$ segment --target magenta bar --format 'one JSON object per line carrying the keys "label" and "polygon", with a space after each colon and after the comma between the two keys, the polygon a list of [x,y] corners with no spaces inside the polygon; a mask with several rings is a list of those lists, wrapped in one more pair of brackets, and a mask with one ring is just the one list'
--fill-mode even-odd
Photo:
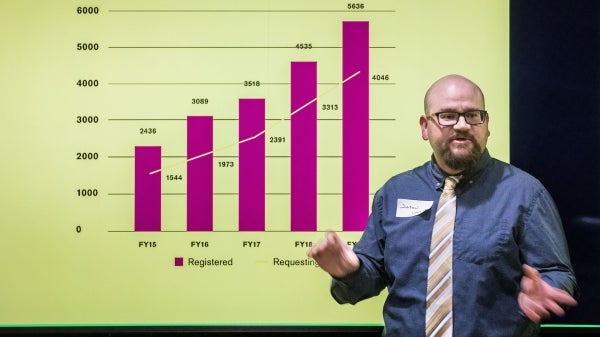
{"label": "magenta bar", "polygon": [[135,163],[134,212],[134,231],[161,231],[161,172],[150,174],[152,172],[161,169],[161,147],[157,146],[136,146],[134,159]]}
{"label": "magenta bar", "polygon": [[317,104],[316,100],[317,94],[317,62],[291,62],[291,69],[291,173],[291,231],[317,231]]}
{"label": "magenta bar", "polygon": [[213,225],[213,120],[213,116],[188,116],[187,121],[187,156],[188,160],[187,167],[187,231],[213,231]]}
{"label": "magenta bar", "polygon": [[369,22],[362,21],[343,22],[342,61],[342,73],[343,80],[348,80],[343,84],[342,103],[343,110],[342,117],[342,157],[342,186],[343,202],[342,219],[344,231],[360,231],[364,230],[368,217],[369,209],[369,58]]}
{"label": "magenta bar", "polygon": [[239,231],[265,231],[265,133],[265,99],[240,99],[239,102],[239,178]]}

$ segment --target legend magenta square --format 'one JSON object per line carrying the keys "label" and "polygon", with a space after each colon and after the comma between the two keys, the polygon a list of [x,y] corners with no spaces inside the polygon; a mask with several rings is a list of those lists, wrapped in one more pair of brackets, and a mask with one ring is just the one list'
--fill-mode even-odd
{"label": "legend magenta square", "polygon": [[174,265],[177,266],[183,266],[183,261],[184,261],[183,257],[175,257],[174,260]]}

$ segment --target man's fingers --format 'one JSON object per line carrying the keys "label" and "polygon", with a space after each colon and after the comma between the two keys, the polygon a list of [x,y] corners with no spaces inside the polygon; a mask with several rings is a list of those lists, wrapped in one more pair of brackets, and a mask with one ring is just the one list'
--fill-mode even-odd
{"label": "man's fingers", "polygon": [[560,316],[564,316],[565,312],[563,308],[557,303],[552,301],[551,301],[546,305],[547,309],[556,315]]}
{"label": "man's fingers", "polygon": [[575,306],[577,305],[577,301],[567,292],[561,289],[552,288],[551,287],[549,291],[550,293],[550,297],[556,302],[564,305],[571,306]]}
{"label": "man's fingers", "polygon": [[333,231],[328,231],[325,236],[324,240],[319,241],[319,242],[311,247],[308,252],[308,256],[314,259],[318,258],[324,254],[339,253],[343,247],[343,242],[339,236]]}
{"label": "man's fingers", "polygon": [[532,311],[541,319],[548,318],[550,315],[549,311],[542,305],[530,297],[529,296],[525,296],[525,300],[528,308]]}
{"label": "man's fingers", "polygon": [[539,272],[534,268],[526,264],[522,264],[522,269],[524,276],[534,279],[540,278]]}
{"label": "man's fingers", "polygon": [[326,234],[326,238],[328,242],[333,244],[338,245],[342,243],[341,239],[336,233],[332,231],[328,231]]}
{"label": "man's fingers", "polygon": [[526,293],[530,293],[534,291],[535,289],[535,283],[533,279],[529,277],[525,276],[523,276],[521,280],[521,290]]}
{"label": "man's fingers", "polygon": [[539,307],[532,301],[531,301],[529,297],[523,293],[518,294],[518,301],[521,309],[526,316],[532,321],[536,323],[540,322],[542,318],[541,315],[537,313],[536,307]]}
{"label": "man's fingers", "polygon": [[309,251],[309,256],[316,259],[325,254],[332,251],[330,244],[324,241],[325,242],[312,246]]}
{"label": "man's fingers", "polygon": [[310,247],[308,251],[308,256],[314,259],[318,258],[322,252],[326,249],[329,244],[328,241],[329,241],[328,237],[329,237],[328,233],[323,240],[321,240],[315,244]]}
{"label": "man's fingers", "polygon": [[521,291],[518,297],[518,301],[522,311],[528,318],[535,322],[538,322],[543,319],[550,317],[551,313],[562,316],[566,313],[562,305],[572,306],[577,304],[576,300],[567,292],[561,289],[554,288],[541,279],[539,272],[535,269],[525,263],[522,267],[523,273],[523,277],[521,283]]}

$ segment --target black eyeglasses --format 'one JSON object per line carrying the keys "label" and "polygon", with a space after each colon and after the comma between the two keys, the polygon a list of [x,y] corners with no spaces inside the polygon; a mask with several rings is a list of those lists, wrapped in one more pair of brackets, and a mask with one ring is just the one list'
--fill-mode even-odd
{"label": "black eyeglasses", "polygon": [[461,113],[457,112],[439,112],[431,114],[436,117],[438,122],[441,126],[452,126],[457,124],[461,116],[464,117],[466,123],[470,125],[474,125],[483,124],[486,118],[487,112],[486,110],[474,110]]}

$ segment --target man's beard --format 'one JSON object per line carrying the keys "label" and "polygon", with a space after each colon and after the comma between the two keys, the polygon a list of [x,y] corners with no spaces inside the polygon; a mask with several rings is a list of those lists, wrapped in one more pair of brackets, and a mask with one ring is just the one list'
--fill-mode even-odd
{"label": "man's beard", "polygon": [[451,151],[450,147],[444,148],[441,153],[442,159],[447,166],[454,170],[459,171],[463,171],[470,168],[474,166],[482,155],[483,151],[479,143],[472,140],[473,148],[465,154],[457,155]]}

